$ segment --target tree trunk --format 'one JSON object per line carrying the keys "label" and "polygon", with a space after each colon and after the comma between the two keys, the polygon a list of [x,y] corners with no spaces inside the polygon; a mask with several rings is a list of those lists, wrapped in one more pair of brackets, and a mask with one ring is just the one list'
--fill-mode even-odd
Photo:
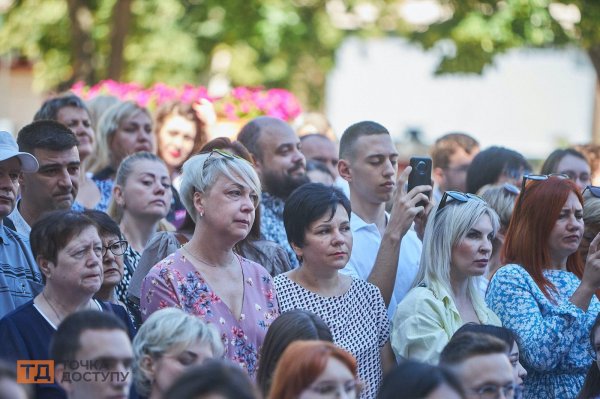
{"label": "tree trunk", "polygon": [[71,29],[71,50],[73,71],[72,76],[66,84],[81,80],[89,84],[93,84],[94,76],[93,60],[94,50],[94,44],[91,33],[92,28],[94,23],[92,14],[85,0],[67,0]]}
{"label": "tree trunk", "polygon": [[119,81],[121,78],[123,71],[124,62],[123,55],[126,38],[128,34],[132,18],[131,6],[132,0],[117,0],[113,8],[112,15],[112,23],[110,39],[111,46],[108,61],[108,65],[107,78]]}

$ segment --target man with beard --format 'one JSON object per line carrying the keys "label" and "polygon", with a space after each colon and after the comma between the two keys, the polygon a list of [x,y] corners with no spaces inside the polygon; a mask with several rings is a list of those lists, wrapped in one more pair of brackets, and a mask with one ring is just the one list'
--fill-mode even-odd
{"label": "man with beard", "polygon": [[285,201],[292,191],[308,181],[305,168],[305,157],[300,151],[300,141],[290,126],[285,122],[276,118],[263,116],[254,119],[244,126],[238,135],[238,139],[248,150],[252,156],[255,168],[261,180],[263,192],[260,205],[261,219],[261,239],[273,241],[283,247],[288,254],[292,267],[297,267],[299,263],[288,242],[283,222],[283,212]]}
{"label": "man with beard", "polygon": [[75,135],[69,128],[58,122],[46,120],[40,120],[23,127],[18,134],[17,141],[20,151],[31,153],[37,159],[39,166],[38,172],[22,174],[19,178],[21,189],[21,197],[14,210],[9,216],[17,232],[29,236],[32,226],[44,213],[60,209],[70,209],[76,197],[78,190],[80,162],[77,146],[78,142]]}
{"label": "man with beard", "polygon": [[[421,229],[424,225],[426,212],[423,206],[415,205],[420,201],[429,202],[425,192],[431,190],[431,186],[417,186],[407,193],[404,188],[409,172],[408,167],[397,179],[397,166],[398,154],[387,129],[378,123],[370,121],[363,121],[348,127],[343,134],[340,141],[340,159],[338,165],[340,176],[349,182],[352,211],[350,221],[353,238],[353,248],[350,259],[342,272],[359,279],[367,280],[378,287],[388,307],[388,317],[392,317],[398,304],[411,287],[418,270],[422,244],[412,226],[414,220]],[[385,204],[392,198],[393,207],[390,214],[385,213]]]}

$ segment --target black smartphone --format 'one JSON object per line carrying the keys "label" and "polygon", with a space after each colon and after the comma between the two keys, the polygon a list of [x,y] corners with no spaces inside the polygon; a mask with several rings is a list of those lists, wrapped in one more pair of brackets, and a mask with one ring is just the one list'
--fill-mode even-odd
{"label": "black smartphone", "polygon": [[[431,185],[432,159],[428,157],[410,157],[410,165],[412,168],[411,172],[409,175],[408,183],[407,192],[413,189],[414,187],[422,185]],[[416,206],[424,206],[427,204],[423,201],[419,201]],[[431,191],[423,193],[431,199]]]}

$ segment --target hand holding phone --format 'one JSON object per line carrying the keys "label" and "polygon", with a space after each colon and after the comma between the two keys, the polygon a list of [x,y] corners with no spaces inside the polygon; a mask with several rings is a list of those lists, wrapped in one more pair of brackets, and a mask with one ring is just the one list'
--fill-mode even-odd
{"label": "hand holding phone", "polygon": [[[408,183],[407,192],[410,192],[414,187],[424,185],[431,185],[432,159],[428,157],[412,157],[410,160],[410,165],[412,169],[409,175]],[[416,206],[421,206],[425,207],[427,205],[425,201],[419,201]],[[424,193],[431,199],[431,190]]]}

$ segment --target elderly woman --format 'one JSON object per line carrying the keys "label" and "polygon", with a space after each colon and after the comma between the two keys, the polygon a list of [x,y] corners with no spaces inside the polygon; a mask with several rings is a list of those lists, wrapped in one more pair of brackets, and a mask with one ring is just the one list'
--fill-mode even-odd
{"label": "elderly woman", "polygon": [[218,328],[225,347],[225,356],[242,366],[252,377],[255,373],[258,354],[268,327],[279,312],[271,277],[263,267],[234,253],[234,246],[248,235],[254,222],[255,212],[260,196],[260,180],[251,164],[226,152],[216,150],[194,156],[184,163],[181,190],[182,201],[196,224],[193,235],[188,243],[152,268],[142,283],[141,301],[140,305],[143,319],[147,319],[153,312],[166,307],[177,307],[202,318]]}
{"label": "elderly woman", "polygon": [[[184,221],[178,228],[176,232],[167,231],[156,233],[149,241],[142,254],[137,267],[131,279],[127,295],[129,303],[139,304],[140,300],[141,283],[149,271],[155,264],[157,259],[164,259],[188,242],[192,236],[195,226],[194,221],[186,211],[186,216]],[[288,256],[284,249],[274,242],[260,239],[260,207],[255,210],[255,220],[249,234],[234,247],[235,252],[265,267],[272,276],[291,270]],[[220,137],[210,141],[202,148],[203,152],[209,152],[213,150],[223,150],[251,162],[251,157],[246,148],[238,141],[232,141],[225,137]]]}
{"label": "elderly woman", "polygon": [[125,307],[124,303],[118,300],[116,293],[116,288],[123,278],[124,272],[124,264],[123,255],[128,248],[128,243],[123,238],[118,224],[104,212],[89,210],[84,213],[97,225],[103,248],[102,252],[103,280],[100,290],[95,294],[94,298],[107,302],[117,304]]}
{"label": "elderly woman", "polygon": [[[0,357],[14,361],[19,360],[44,360],[49,358],[49,348],[50,340],[57,328],[67,316],[79,310],[88,309],[113,312],[129,326],[130,336],[133,337],[133,327],[125,310],[118,305],[104,303],[93,299],[94,294],[100,289],[103,277],[101,258],[104,249],[95,223],[83,213],[62,210],[47,214],[37,221],[32,228],[30,239],[33,254],[44,276],[46,285],[40,295],[7,315],[0,322]],[[57,384],[37,384],[35,396],[39,399],[66,397]]]}
{"label": "elderly woman", "polygon": [[168,213],[172,197],[171,182],[167,169],[163,161],[155,155],[148,152],[139,152],[129,156],[123,160],[117,172],[113,193],[113,197],[109,210],[109,215],[118,222],[124,237],[129,245],[123,255],[125,267],[123,277],[117,288],[117,296],[122,302],[126,302],[126,294],[129,282],[137,266],[141,253],[152,235],[160,228],[167,229],[166,225],[161,225],[161,220],[165,218]]}
{"label": "elderly woman", "polygon": [[394,362],[389,341],[389,323],[385,304],[378,288],[371,284],[339,273],[348,262],[352,249],[352,234],[350,228],[350,202],[339,189],[318,183],[308,183],[296,189],[286,201],[283,216],[288,240],[301,263],[300,267],[287,273],[276,276],[275,281],[279,304],[282,312],[292,309],[307,309],[320,316],[330,328],[335,343],[356,356],[358,363],[358,373],[367,385],[362,398],[374,398],[381,381],[384,369],[391,368]]}
{"label": "elderly woman", "polygon": [[573,181],[563,176],[532,175],[524,177],[521,191],[507,232],[503,256],[507,264],[498,270],[490,282],[486,300],[491,309],[498,314],[504,326],[517,332],[523,365],[528,373],[523,398],[575,398],[581,388],[589,362],[589,350],[588,334],[600,309],[600,303],[594,294],[600,287],[600,253],[598,249],[600,237],[595,238],[591,243],[585,267],[577,251],[584,233],[583,202],[580,189]]}
{"label": "elderly woman", "polygon": [[494,211],[487,203],[477,196],[453,191],[444,192],[440,202],[430,213],[424,235],[423,248],[420,266],[412,288],[397,308],[393,318],[392,345],[397,356],[432,364],[437,364],[441,352],[452,336],[464,324],[470,322],[485,324],[501,325],[500,320],[486,305],[479,291],[477,278],[485,273],[492,251],[492,243],[499,226],[498,217]]}
{"label": "elderly woman", "polygon": [[173,383],[187,368],[202,364],[207,359],[221,356],[223,352],[223,347],[217,332],[212,326],[206,324],[200,319],[175,308],[167,308],[156,312],[150,316],[140,329],[133,342],[135,360],[133,365],[134,379],[138,393],[150,399],[161,399],[165,392]]}
{"label": "elderly woman", "polygon": [[131,101],[127,101],[122,103],[118,103],[109,108],[102,116],[98,124],[98,134],[97,151],[93,162],[90,166],[90,170],[94,173],[94,178],[100,180],[113,180],[121,161],[127,156],[140,151],[155,152],[155,146],[154,135],[152,129],[152,119],[148,110]]}

